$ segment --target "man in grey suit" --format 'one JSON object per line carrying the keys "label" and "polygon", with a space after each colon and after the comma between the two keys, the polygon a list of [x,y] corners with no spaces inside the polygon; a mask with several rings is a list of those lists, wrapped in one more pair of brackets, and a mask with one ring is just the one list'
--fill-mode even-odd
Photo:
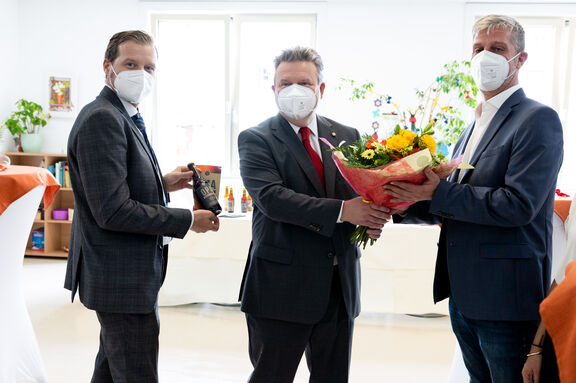
{"label": "man in grey suit", "polygon": [[531,345],[539,320],[539,306],[549,287],[552,223],[556,182],[563,155],[563,138],[561,122],[554,110],[526,97],[518,82],[518,72],[528,58],[524,48],[524,30],[515,19],[491,14],[475,22],[472,61],[472,74],[485,99],[478,107],[475,122],[464,131],[454,149],[454,157],[464,154],[464,161],[473,165],[474,169],[457,171],[445,182],[427,168],[427,181],[421,186],[395,182],[387,188],[388,192],[403,201],[423,201],[407,209],[402,223],[442,223],[434,285],[434,300],[439,301],[449,297],[451,322],[458,341],[472,382],[519,383],[523,381],[521,373],[526,357],[540,357],[541,344]]}
{"label": "man in grey suit", "polygon": [[100,347],[96,360],[92,382],[141,383],[158,381],[157,369],[159,324],[157,309],[157,296],[166,271],[168,237],[183,238],[189,230],[200,232],[219,229],[218,218],[208,211],[168,208],[169,192],[190,187],[191,174],[184,166],[162,176],[155,154],[148,140],[143,120],[137,109],[139,103],[153,87],[156,53],[151,37],[142,31],[128,31],[115,34],[108,44],[103,65],[107,84],[96,99],[81,110],[70,133],[68,144],[68,158],[75,201],[75,212],[72,227],[65,288],[72,290],[72,301],[78,288],[81,302],[88,308],[96,311],[101,326]]}
{"label": "man in grey suit", "polygon": [[242,179],[254,202],[252,240],[241,290],[241,308],[246,314],[250,345],[249,352],[254,369],[249,379],[251,383],[279,383],[292,382],[302,356],[305,351],[312,383],[336,383],[348,381],[354,319],[360,312],[360,250],[349,241],[356,224],[368,226],[372,237],[377,238],[389,216],[387,208],[362,202],[338,171],[326,146],[317,139],[322,136],[336,146],[342,140],[351,143],[360,137],[357,131],[314,113],[324,89],[321,58],[314,50],[307,48],[293,48],[285,51],[274,60],[276,69],[273,89],[280,113],[239,135],[238,144]]}

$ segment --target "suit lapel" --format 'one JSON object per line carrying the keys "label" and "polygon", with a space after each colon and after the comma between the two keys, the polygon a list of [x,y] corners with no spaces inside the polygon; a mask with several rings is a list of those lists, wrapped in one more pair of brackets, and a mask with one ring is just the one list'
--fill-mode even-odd
{"label": "suit lapel", "polygon": [[273,128],[275,136],[279,138],[289,149],[298,163],[304,173],[321,197],[325,197],[326,193],[323,187],[312,162],[298,135],[294,131],[291,125],[278,113],[277,118],[279,123]]}
{"label": "suit lapel", "polygon": [[[494,137],[500,129],[515,105],[521,102],[525,97],[524,92],[520,89],[514,93],[503,103],[494,116],[479,143],[470,160],[470,165],[475,166],[483,152],[487,149]],[[471,170],[467,170],[464,174],[461,182],[464,182],[465,178],[471,174]]]}
{"label": "suit lapel", "polygon": [[111,103],[122,115],[130,127],[133,134],[136,136],[137,140],[146,153],[154,169],[159,184],[162,190],[162,193],[166,202],[169,202],[169,198],[160,169],[156,165],[152,155],[146,143],[142,134],[129,115],[116,94],[109,87],[105,86],[100,95]]}
{"label": "suit lapel", "polygon": [[[335,196],[335,184],[336,176],[339,172],[332,157],[332,152],[328,150],[328,146],[321,141],[319,141],[320,148],[324,171],[326,194],[328,196]],[[331,123],[318,115],[317,119],[318,133],[319,138],[324,138],[330,142],[334,147],[338,146],[338,137],[332,135],[331,127]]]}
{"label": "suit lapel", "polygon": [[[455,147],[451,158],[456,158],[463,154],[471,135],[473,130],[475,126],[475,121],[464,131],[459,141]],[[446,179],[450,182],[457,182],[460,172],[466,170],[457,169]]]}

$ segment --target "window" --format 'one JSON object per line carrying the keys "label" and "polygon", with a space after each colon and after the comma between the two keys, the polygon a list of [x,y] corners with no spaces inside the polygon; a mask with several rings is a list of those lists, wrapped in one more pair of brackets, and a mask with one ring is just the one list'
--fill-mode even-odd
{"label": "window", "polygon": [[242,130],[256,125],[277,112],[271,88],[274,74],[273,60],[283,49],[298,45],[315,47],[316,18],[312,15],[172,15],[159,14],[152,16],[152,27],[159,53],[156,94],[154,102],[155,128],[152,136],[155,149],[167,170],[192,161],[201,164],[221,165],[224,177],[238,177],[237,135]]}
{"label": "window", "polygon": [[568,146],[576,140],[576,93],[572,90],[576,85],[576,40],[575,36],[576,24],[576,19],[557,17],[539,17],[537,18],[517,18],[524,28],[526,36],[526,52],[528,52],[528,59],[520,72],[519,80],[529,97],[550,106],[556,110],[561,118],[564,129],[564,159],[563,166],[558,179],[558,187],[572,194],[576,191],[576,153]]}

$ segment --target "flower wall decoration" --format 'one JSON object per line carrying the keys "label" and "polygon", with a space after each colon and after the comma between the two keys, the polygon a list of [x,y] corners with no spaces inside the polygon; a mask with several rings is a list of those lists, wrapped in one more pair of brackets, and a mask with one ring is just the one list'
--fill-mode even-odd
{"label": "flower wall decoration", "polygon": [[[373,137],[377,140],[379,129],[385,125],[385,120],[392,119],[398,128],[418,133],[425,131],[434,131],[439,140],[436,144],[438,152],[444,155],[448,154],[450,146],[456,143],[459,136],[467,124],[463,117],[461,107],[475,108],[477,104],[476,99],[478,90],[470,73],[470,61],[454,61],[444,65],[442,73],[424,90],[416,89],[417,103],[415,108],[403,108],[389,94],[376,91],[373,81],[361,83],[352,79],[342,78],[338,89],[350,91],[349,99],[354,101],[363,100],[369,100],[373,106],[371,127]],[[384,131],[383,135],[390,134]]]}

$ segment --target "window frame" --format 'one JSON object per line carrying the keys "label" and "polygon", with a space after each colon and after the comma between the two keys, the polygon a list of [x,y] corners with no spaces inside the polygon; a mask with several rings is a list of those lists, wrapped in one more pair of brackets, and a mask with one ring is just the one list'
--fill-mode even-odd
{"label": "window frame", "polygon": [[[237,140],[240,130],[238,114],[239,110],[240,78],[240,65],[241,27],[244,22],[260,22],[264,23],[277,22],[310,22],[311,47],[315,49],[317,42],[317,34],[318,14],[314,12],[300,13],[240,13],[220,12],[213,14],[152,12],[150,16],[150,31],[156,40],[160,32],[159,27],[161,22],[200,20],[224,20],[225,30],[225,119],[224,133],[225,141],[225,157],[222,163],[223,177],[235,179],[240,179]],[[152,97],[151,112],[153,127],[151,137],[152,143],[157,142],[159,129],[154,129],[158,124],[158,92],[155,87]],[[159,61],[163,52],[159,51]],[[271,116],[277,111],[270,111]]]}

